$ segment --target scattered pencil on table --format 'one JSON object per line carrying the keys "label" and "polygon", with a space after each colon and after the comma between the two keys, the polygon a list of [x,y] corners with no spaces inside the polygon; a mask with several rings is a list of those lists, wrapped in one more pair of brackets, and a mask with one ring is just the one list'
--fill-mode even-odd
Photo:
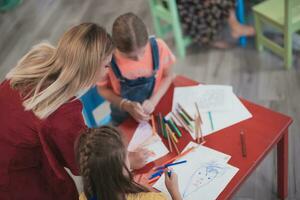
{"label": "scattered pencil on table", "polygon": [[211,126],[211,130],[214,130],[214,126],[213,122],[212,113],[210,112],[208,112],[210,122]]}
{"label": "scattered pencil on table", "polygon": [[195,105],[197,112],[197,113],[200,119],[200,124],[204,123],[203,122],[201,117],[200,110],[197,103],[195,101]]}
{"label": "scattered pencil on table", "polygon": [[169,136],[170,134],[173,139],[174,139],[175,143],[178,143],[178,140],[175,135],[170,128],[168,124],[166,124],[166,129],[169,133]]}
{"label": "scattered pencil on table", "polygon": [[176,152],[179,156],[180,153],[177,146],[175,141],[173,137],[171,137],[171,141],[173,145],[175,150],[176,150]]}
{"label": "scattered pencil on table", "polygon": [[148,179],[150,180],[159,176],[161,176],[164,171],[164,169],[162,169],[152,174],[151,175]]}
{"label": "scattered pencil on table", "polygon": [[[201,144],[205,142],[204,139],[201,127],[202,122],[203,124],[201,117],[200,110],[196,102],[195,101],[195,105],[197,112],[197,113],[195,117],[195,130],[197,133],[196,135],[198,145],[199,144]],[[197,126],[197,130],[196,128]]]}
{"label": "scattered pencil on table", "polygon": [[247,157],[246,145],[246,141],[244,132],[242,131],[241,130],[240,135],[241,147],[242,151],[242,155],[243,157]]}
{"label": "scattered pencil on table", "polygon": [[170,120],[165,120],[165,121],[169,126],[171,130],[175,133],[177,133],[175,134],[179,137],[183,136],[182,135],[178,128],[175,124],[172,119],[168,119]]}
{"label": "scattered pencil on table", "polygon": [[164,118],[163,118],[161,113],[159,113],[160,125],[162,133],[165,138],[167,137],[166,132],[166,126],[165,128]]}
{"label": "scattered pencil on table", "polygon": [[195,133],[196,141],[199,145],[200,143],[200,137],[199,130],[200,126],[199,128],[200,124],[200,121],[198,116],[196,114],[195,119]]}
{"label": "scattered pencil on table", "polygon": [[168,160],[161,165],[165,165],[173,162],[176,160],[181,158],[189,153],[195,149],[197,147],[190,147],[190,148],[186,150],[183,152],[182,152],[178,155]]}
{"label": "scattered pencil on table", "polygon": [[157,134],[155,122],[154,115],[151,115],[152,131],[153,135]]}
{"label": "scattered pencil on table", "polygon": [[154,178],[150,180],[149,180],[148,184],[151,184],[158,180],[160,177],[161,176],[158,176]]}
{"label": "scattered pencil on table", "polygon": [[161,135],[162,137],[163,135],[161,125],[160,119],[159,115],[157,115],[154,117],[156,121],[156,127],[157,133]]}
{"label": "scattered pencil on table", "polygon": [[166,164],[155,168],[155,170],[162,170],[171,166],[173,166],[185,163],[188,161],[186,160],[181,161],[172,163],[170,163]]}
{"label": "scattered pencil on table", "polygon": [[169,149],[171,153],[172,151],[171,137],[172,137],[170,132],[167,130],[166,132],[168,143]]}
{"label": "scattered pencil on table", "polygon": [[178,103],[178,106],[181,111],[188,117],[190,121],[194,121],[194,120],[182,106]]}
{"label": "scattered pencil on table", "polygon": [[186,131],[191,132],[192,132],[192,129],[186,124],[185,123],[175,112],[172,112],[172,117],[174,117]]}

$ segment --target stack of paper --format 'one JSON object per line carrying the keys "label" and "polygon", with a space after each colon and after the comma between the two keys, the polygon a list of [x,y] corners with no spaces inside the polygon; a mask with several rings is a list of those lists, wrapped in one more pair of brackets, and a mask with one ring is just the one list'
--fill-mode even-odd
{"label": "stack of paper", "polygon": [[[196,113],[195,102],[198,105],[203,123],[202,122],[201,129],[204,136],[225,128],[252,117],[251,113],[247,109],[233,92],[231,86],[211,85],[196,85],[198,86],[180,87],[176,87],[174,91],[173,103],[172,107],[172,111],[175,111],[179,103],[187,112],[188,112],[190,116],[194,117]],[[195,139],[195,134],[191,132],[191,136]]]}
{"label": "stack of paper", "polygon": [[128,146],[127,150],[133,152],[135,151],[139,148],[143,148],[153,152],[153,155],[149,157],[146,163],[146,164],[160,158],[165,155],[169,153],[169,151],[163,143],[158,135],[152,133],[152,128],[149,123],[145,122],[141,122],[138,126]]}
{"label": "stack of paper", "polygon": [[[190,142],[185,149],[189,149],[190,147],[197,146],[193,151],[176,161],[187,160],[187,163],[181,165],[177,165],[173,167],[174,172],[178,175],[178,180],[179,190],[181,195],[184,200],[200,200],[198,199],[212,200],[216,199],[230,181],[238,171],[238,168],[232,166],[227,163],[230,158],[230,156],[201,145],[195,144],[197,143]],[[164,193],[171,198],[165,185],[165,177],[163,174],[161,178],[152,186]]]}

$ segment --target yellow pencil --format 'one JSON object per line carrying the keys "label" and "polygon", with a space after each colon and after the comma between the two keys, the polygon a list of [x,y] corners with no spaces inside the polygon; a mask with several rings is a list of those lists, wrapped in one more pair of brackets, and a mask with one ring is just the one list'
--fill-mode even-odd
{"label": "yellow pencil", "polygon": [[154,117],[154,115],[151,115],[152,129],[153,136],[155,134],[157,134],[156,129]]}
{"label": "yellow pencil", "polygon": [[170,138],[173,138],[176,143],[178,143],[178,139],[176,138],[175,133],[174,134],[167,123],[166,126],[167,132],[169,132],[172,137]]}

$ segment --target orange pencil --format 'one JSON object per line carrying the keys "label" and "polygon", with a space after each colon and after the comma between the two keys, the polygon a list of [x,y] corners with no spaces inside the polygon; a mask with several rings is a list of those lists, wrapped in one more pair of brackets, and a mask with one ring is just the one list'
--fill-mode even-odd
{"label": "orange pencil", "polygon": [[176,144],[177,142],[178,144],[178,140],[175,135],[170,128],[168,124],[166,124],[167,133],[168,131],[174,140]]}
{"label": "orange pencil", "polygon": [[151,115],[152,128],[152,132],[153,134],[157,134],[156,129],[155,120],[154,119],[154,115]]}
{"label": "orange pencil", "polygon": [[171,137],[171,141],[175,149],[177,154],[179,155],[180,153],[176,144],[173,137],[172,139]]}
{"label": "orange pencil", "polygon": [[156,177],[152,179],[147,183],[150,184],[151,184],[158,180],[160,177],[159,175],[158,177]]}

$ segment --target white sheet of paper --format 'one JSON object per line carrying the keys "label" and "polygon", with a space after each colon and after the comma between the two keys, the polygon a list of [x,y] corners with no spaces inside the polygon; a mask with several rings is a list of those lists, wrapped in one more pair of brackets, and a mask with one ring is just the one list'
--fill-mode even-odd
{"label": "white sheet of paper", "polygon": [[[204,111],[200,111],[201,116],[203,123],[201,127],[202,132],[204,137],[205,136],[225,128],[245,120],[251,118],[252,115],[235,94],[227,88],[226,97],[226,101],[231,105],[230,109],[225,111],[217,110],[210,112],[212,117],[213,129],[212,128],[208,112]],[[183,100],[181,104],[187,111],[192,117],[197,113],[195,106],[190,106],[191,104],[187,102],[192,100],[189,99],[196,99],[199,91],[200,86],[193,86],[191,87],[181,87],[179,91],[182,93],[184,88],[188,90],[184,96],[185,97],[176,97],[174,95],[173,102],[173,110],[175,109],[178,101],[178,99]],[[195,132],[190,132],[191,136],[195,139]],[[174,94],[177,90],[177,88],[175,88]],[[179,125],[181,124],[176,124]]]}
{"label": "white sheet of paper", "polygon": [[232,86],[222,85],[199,85],[195,86],[181,87],[176,87],[174,90],[172,110],[174,110],[179,102],[186,110],[190,114],[193,116],[196,114],[195,109],[195,102],[197,102],[200,111],[204,112],[213,111],[226,111],[231,110],[232,104],[228,97],[232,94]]}
{"label": "white sheet of paper", "polygon": [[[203,146],[200,146],[192,152],[176,161],[187,160],[187,163],[179,165],[173,167],[174,172],[177,173],[178,179],[179,189],[183,199],[186,200],[198,200],[200,196],[201,199],[210,200],[216,199],[233,177],[237,173],[238,169],[226,163],[230,156]],[[165,186],[164,181],[164,175],[152,186],[168,195],[170,199],[171,199],[169,194]],[[189,146],[198,144],[193,143],[192,145],[190,142]]]}
{"label": "white sheet of paper", "polygon": [[[152,128],[149,123],[145,122],[141,122],[138,126],[128,146],[128,151],[134,151],[143,143],[151,137],[153,137]],[[159,136],[155,136],[157,137],[155,139],[151,139],[152,143],[148,144],[142,147],[148,150],[153,152],[155,154],[154,156],[150,156],[147,161],[146,164],[151,162],[169,153],[169,151],[166,147],[161,140]]]}
{"label": "white sheet of paper", "polygon": [[145,122],[141,122],[143,123],[140,123],[135,131],[135,132],[132,138],[129,143],[128,147],[128,151],[133,151],[141,144],[147,140],[147,138],[151,137],[152,135],[152,128],[149,123]]}

